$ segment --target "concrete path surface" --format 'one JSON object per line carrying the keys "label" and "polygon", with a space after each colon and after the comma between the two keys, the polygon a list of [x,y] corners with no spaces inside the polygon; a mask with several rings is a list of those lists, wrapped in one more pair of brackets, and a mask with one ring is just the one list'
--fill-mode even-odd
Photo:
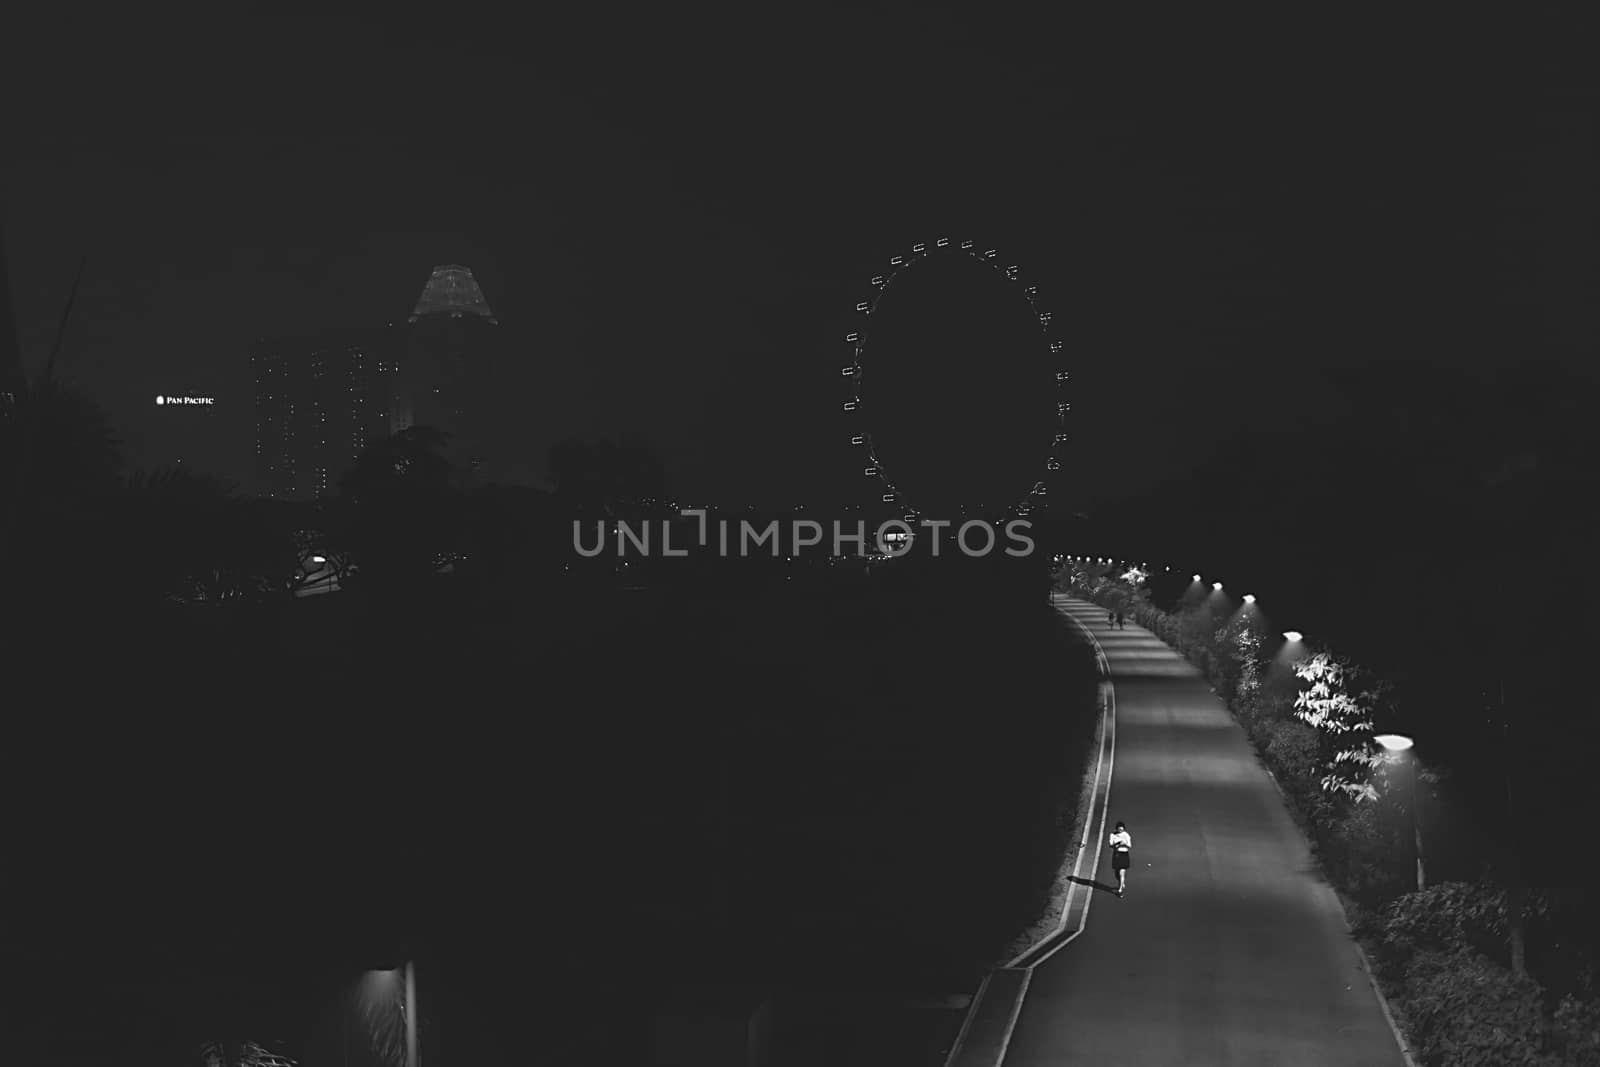
{"label": "concrete path surface", "polygon": [[1091,895],[1084,932],[1053,952],[1024,957],[1025,981],[990,982],[997,991],[1022,986],[1021,1003],[979,1005],[1005,1032],[1003,1040],[957,1051],[953,1061],[965,1067],[981,1058],[1010,1067],[1058,1067],[1065,1064],[1208,1065],[1403,1067],[1407,1062],[1380,999],[1371,984],[1334,892],[1315,872],[1309,847],[1239,726],[1194,667],[1153,635],[1129,622],[1125,630],[1109,629],[1105,611],[1082,600],[1057,597],[1057,607],[1082,623],[1103,647],[1114,694],[1115,731],[1108,808],[1091,818],[1126,822],[1134,844],[1126,897],[1116,898],[1108,848],[1099,852],[1099,868],[1073,891]]}

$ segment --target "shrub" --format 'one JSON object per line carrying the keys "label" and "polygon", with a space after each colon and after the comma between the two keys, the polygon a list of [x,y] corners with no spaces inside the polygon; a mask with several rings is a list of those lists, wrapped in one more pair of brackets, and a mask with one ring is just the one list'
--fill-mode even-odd
{"label": "shrub", "polygon": [[1562,999],[1555,1012],[1550,1035],[1550,1045],[1558,1063],[1565,1067],[1600,1067],[1600,1002],[1569,996]]}
{"label": "shrub", "polygon": [[1422,1064],[1455,1067],[1547,1067],[1557,1062],[1544,1054],[1540,988],[1531,979],[1518,978],[1468,949],[1449,952],[1428,950],[1417,954],[1406,971],[1404,1009],[1417,1056]]}
{"label": "shrub", "polygon": [[1299,722],[1269,719],[1260,720],[1260,727],[1265,739],[1264,749],[1270,765],[1281,779],[1297,782],[1314,778],[1320,765],[1321,749],[1321,737],[1314,728]]}
{"label": "shrub", "polygon": [[1467,949],[1481,955],[1498,955],[1505,937],[1505,901],[1503,892],[1489,885],[1446,882],[1404,895],[1384,908],[1384,927],[1380,942],[1380,954],[1387,965],[1402,966],[1419,952],[1435,951],[1450,952]]}
{"label": "shrub", "polygon": [[[1391,903],[1385,912],[1388,933],[1385,939],[1398,952],[1432,949],[1451,950],[1467,947],[1504,965],[1509,963],[1509,912],[1507,892],[1489,883],[1446,882],[1409,894]],[[1526,895],[1522,913],[1531,932],[1538,930],[1549,914],[1549,902],[1542,893],[1530,892]]]}
{"label": "shrub", "polygon": [[[1369,778],[1380,762],[1364,745],[1351,743],[1371,728],[1372,711],[1387,700],[1388,688],[1351,664],[1328,655],[1320,656],[1322,688],[1305,697],[1300,682],[1320,679],[1261,671],[1253,655],[1258,649],[1239,626],[1222,625],[1200,604],[1192,603],[1171,614],[1146,603],[1134,603],[1132,618],[1192,662],[1223,696],[1287,794],[1297,818],[1307,830],[1327,876],[1350,895],[1358,933],[1377,942],[1373,960],[1381,976],[1402,987],[1398,999],[1421,1064],[1600,1067],[1600,1001],[1593,999],[1581,965],[1547,997],[1541,985],[1498,964],[1508,957],[1507,895],[1490,884],[1444,883],[1411,894],[1409,825],[1389,803],[1380,803]],[[1546,895],[1530,892],[1525,913],[1532,950],[1554,916]],[[1561,945],[1552,938],[1543,963],[1558,973]],[[1543,1008],[1567,989],[1576,993],[1561,998],[1549,1023]],[[1106,605],[1111,583],[1102,583],[1092,599]]]}
{"label": "shrub", "polygon": [[1362,737],[1373,729],[1373,704],[1378,690],[1362,684],[1362,673],[1359,668],[1327,652],[1320,652],[1295,666],[1294,674],[1308,685],[1296,697],[1292,714],[1343,746],[1326,764],[1321,782],[1324,789],[1342,791],[1360,800],[1376,800],[1377,792],[1371,781],[1373,771],[1380,765],[1380,757]]}

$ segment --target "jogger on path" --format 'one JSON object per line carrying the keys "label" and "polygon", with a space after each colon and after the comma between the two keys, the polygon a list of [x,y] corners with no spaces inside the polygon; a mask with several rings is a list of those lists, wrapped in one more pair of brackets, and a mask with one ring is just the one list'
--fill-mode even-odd
{"label": "jogger on path", "polygon": [[1128,832],[1124,823],[1119,821],[1115,827],[1115,832],[1111,834],[1108,841],[1113,851],[1113,864],[1118,880],[1117,896],[1122,896],[1126,888],[1126,879],[1131,857],[1131,836]]}

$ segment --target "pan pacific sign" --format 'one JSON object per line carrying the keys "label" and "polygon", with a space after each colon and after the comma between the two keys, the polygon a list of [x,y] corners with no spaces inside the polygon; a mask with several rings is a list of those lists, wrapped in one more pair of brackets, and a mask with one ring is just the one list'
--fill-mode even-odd
{"label": "pan pacific sign", "polygon": [[181,396],[157,395],[155,402],[157,406],[190,406],[194,405],[209,406],[214,404],[214,398],[207,396]]}

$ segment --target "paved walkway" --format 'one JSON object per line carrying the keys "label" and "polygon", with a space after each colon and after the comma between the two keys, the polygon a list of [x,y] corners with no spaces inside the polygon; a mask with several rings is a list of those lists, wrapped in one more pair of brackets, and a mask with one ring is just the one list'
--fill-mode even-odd
{"label": "paved walkway", "polygon": [[974,1038],[953,1059],[961,1067],[1004,1063],[1006,1067],[1058,1067],[1063,1064],[1212,1065],[1404,1067],[1406,1060],[1362,965],[1335,894],[1314,872],[1309,848],[1240,728],[1195,668],[1153,635],[1129,622],[1125,630],[1108,630],[1103,608],[1060,596],[1057,607],[1082,623],[1103,647],[1114,695],[1115,729],[1107,819],[1126,821],[1134,843],[1127,895],[1118,900],[1108,850],[1100,850],[1098,872],[1085,860],[1083,878],[1105,888],[1076,885],[1073,892],[1090,895],[1084,932],[1053,952],[1031,954],[1011,969],[996,973],[969,1027]]}

